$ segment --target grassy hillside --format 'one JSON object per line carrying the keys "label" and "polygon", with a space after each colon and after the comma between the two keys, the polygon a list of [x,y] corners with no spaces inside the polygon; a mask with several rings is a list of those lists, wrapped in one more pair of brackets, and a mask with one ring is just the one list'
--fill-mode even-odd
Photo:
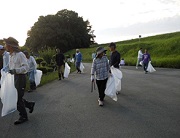
{"label": "grassy hillside", "polygon": [[[125,59],[126,65],[131,65],[135,66],[137,58],[137,53],[140,47],[142,47],[144,52],[144,49],[148,49],[149,53],[150,53],[153,66],[158,67],[176,68],[180,68],[180,32],[174,32],[176,33],[171,33],[159,35],[143,38],[139,41],[139,38],[135,39],[123,41],[116,42],[117,48],[117,49],[120,53],[122,58],[123,57]],[[100,45],[94,45],[90,47],[92,48],[80,49],[80,50],[83,55],[83,61],[86,62],[92,62],[91,56],[92,52],[96,50],[97,46],[101,46],[105,47],[108,51],[107,52],[108,57],[110,53],[109,52],[108,45],[110,44],[102,44]],[[75,51],[76,50],[72,50],[66,53],[72,56],[72,55]]]}

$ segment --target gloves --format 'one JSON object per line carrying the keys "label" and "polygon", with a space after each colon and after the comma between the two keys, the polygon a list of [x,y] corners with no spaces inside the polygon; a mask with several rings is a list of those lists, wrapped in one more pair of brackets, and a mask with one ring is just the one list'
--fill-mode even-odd
{"label": "gloves", "polygon": [[94,79],[94,75],[91,75],[91,80],[93,83]]}
{"label": "gloves", "polygon": [[10,70],[9,69],[9,73],[13,75],[14,74],[16,74],[16,70],[14,69]]}

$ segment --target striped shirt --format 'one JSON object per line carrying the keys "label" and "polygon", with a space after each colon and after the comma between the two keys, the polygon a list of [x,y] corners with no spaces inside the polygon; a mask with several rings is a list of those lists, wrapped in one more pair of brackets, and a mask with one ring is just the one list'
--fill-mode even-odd
{"label": "striped shirt", "polygon": [[101,57],[103,58],[96,58],[94,59],[92,64],[91,73],[92,75],[96,75],[96,79],[99,80],[104,80],[108,78],[109,69],[110,69],[107,57],[105,56]]}

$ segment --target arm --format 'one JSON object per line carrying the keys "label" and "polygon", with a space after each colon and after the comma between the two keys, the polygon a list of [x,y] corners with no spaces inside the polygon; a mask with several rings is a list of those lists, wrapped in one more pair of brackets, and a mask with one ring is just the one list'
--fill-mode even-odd
{"label": "arm", "polygon": [[27,73],[27,72],[29,68],[26,57],[25,56],[23,53],[20,53],[19,56],[19,61],[21,65],[20,66],[20,67],[15,69],[16,73],[19,74],[23,74]]}

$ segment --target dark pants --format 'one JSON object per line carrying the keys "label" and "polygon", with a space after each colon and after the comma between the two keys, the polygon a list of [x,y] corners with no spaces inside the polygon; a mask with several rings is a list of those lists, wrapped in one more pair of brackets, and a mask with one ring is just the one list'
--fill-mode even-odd
{"label": "dark pants", "polygon": [[17,89],[18,96],[17,107],[18,112],[19,110],[19,114],[22,118],[23,117],[27,118],[27,113],[25,107],[30,108],[31,104],[31,102],[29,102],[24,99],[23,98],[25,90],[26,84],[26,75],[24,74],[18,74],[14,75],[15,88]]}
{"label": "dark pants", "polygon": [[104,100],[105,94],[106,84],[108,79],[104,79],[106,80],[96,80],[96,82],[98,89],[99,94],[99,98],[102,102]]}
{"label": "dark pants", "polygon": [[148,63],[143,63],[144,71],[146,71],[147,73]]}
{"label": "dark pants", "polygon": [[81,72],[80,67],[80,63],[82,62],[76,62],[76,68],[78,72]]}

